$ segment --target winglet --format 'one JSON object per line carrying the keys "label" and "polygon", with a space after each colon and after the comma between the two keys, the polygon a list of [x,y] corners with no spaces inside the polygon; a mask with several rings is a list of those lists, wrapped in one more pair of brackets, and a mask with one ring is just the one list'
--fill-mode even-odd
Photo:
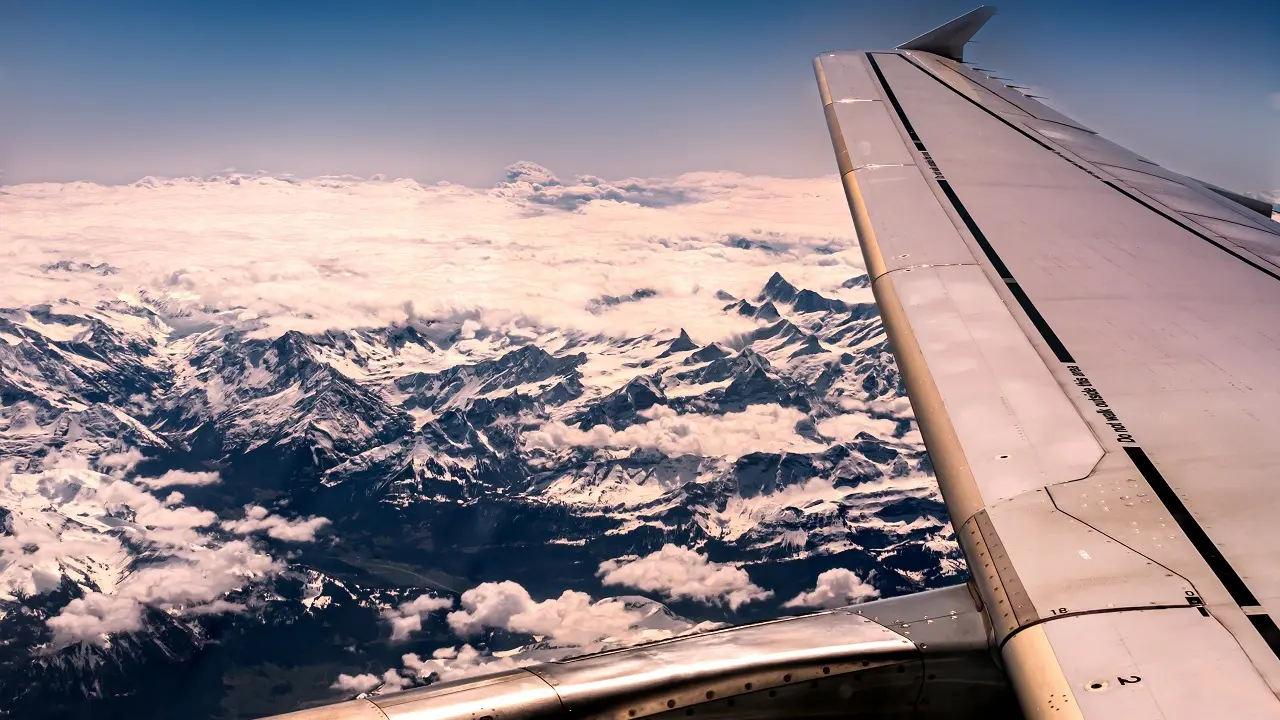
{"label": "winglet", "polygon": [[897,49],[925,51],[957,61],[963,61],[963,48],[996,12],[995,6],[981,6],[905,43],[899,45]]}

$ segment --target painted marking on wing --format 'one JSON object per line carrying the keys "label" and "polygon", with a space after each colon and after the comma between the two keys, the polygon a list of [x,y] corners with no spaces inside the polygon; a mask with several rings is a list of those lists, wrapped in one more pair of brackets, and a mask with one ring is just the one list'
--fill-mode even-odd
{"label": "painted marking on wing", "polygon": [[[1251,609],[1259,604],[1256,598],[1161,474],[1096,389],[1089,393],[1092,384],[1076,364],[1072,356],[1010,272],[965,207],[922,142],[876,61],[874,53],[866,53],[869,63],[905,131],[934,174],[934,179],[978,245],[1057,359],[1064,364],[1086,396],[1099,410],[1108,426],[1112,428],[1128,456],[1238,606]],[[952,87],[911,59],[896,53],[886,53],[902,58],[914,67],[993,117],[1069,163],[1207,241],[1276,279],[1280,277],[1237,254],[1101,177]],[[1247,614],[1250,621],[1276,656],[1280,658],[1280,628],[1267,613]],[[1188,603],[1197,608],[1203,616],[1210,616],[1199,596],[1188,595]],[[1005,638],[1005,642],[1015,634],[1016,630]],[[1050,619],[1042,618],[1031,625]]]}
{"label": "painted marking on wing", "polygon": [[1101,415],[1103,421],[1115,433],[1117,441],[1123,444],[1131,444],[1136,443],[1127,427],[1120,420],[1115,411],[1096,388],[1078,365],[1070,364],[1065,367],[1071,375],[1076,386],[1080,388],[1083,396],[1095,406],[1097,414]]}

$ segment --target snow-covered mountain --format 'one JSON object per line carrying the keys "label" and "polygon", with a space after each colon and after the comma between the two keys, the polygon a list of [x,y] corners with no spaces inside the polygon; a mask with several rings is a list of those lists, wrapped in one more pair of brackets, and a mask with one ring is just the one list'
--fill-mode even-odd
{"label": "snow-covered mountain", "polygon": [[[678,244],[708,257],[732,253],[734,278],[762,257],[824,281],[817,289],[759,269],[754,287],[648,282],[582,298],[578,311],[558,309],[512,322],[490,310],[427,313],[409,308],[391,323],[313,322],[295,308],[291,328],[241,306],[235,288],[192,294],[185,269],[157,275],[156,288],[86,292],[48,304],[14,303],[0,314],[0,709],[14,716],[248,717],[328,699],[681,633],[958,582],[964,568],[864,275],[837,275],[846,249],[765,230]],[[622,213],[614,204],[715,203],[716,187],[552,182],[527,170],[478,202],[518,202],[521,213]],[[107,287],[138,266],[66,261],[40,265],[37,280]],[[299,183],[234,177],[258,194],[301,192]],[[195,181],[151,181],[128,192],[189,192]],[[621,318],[659,318],[670,330],[625,331]],[[364,185],[334,180],[322,192],[375,192]],[[397,180],[387,189],[416,199],[425,191]],[[460,203],[461,191],[443,188],[440,203]],[[224,182],[199,181],[200,192],[223,192]],[[281,269],[265,268],[262,283],[278,283]]]}
{"label": "snow-covered mountain", "polygon": [[[8,311],[0,320],[6,494],[0,496],[8,528],[50,512],[76,518],[58,497],[37,504],[68,456],[102,470],[129,452],[143,486],[161,487],[166,472],[217,473],[221,482],[186,485],[183,499],[233,525],[246,505],[266,508],[273,517],[330,519],[318,542],[292,549],[288,569],[267,575],[266,588],[235,587],[232,595],[258,592],[247,614],[214,618],[218,627],[297,622],[317,606],[291,583],[323,587],[329,612],[377,609],[388,587],[415,586],[456,593],[478,582],[512,580],[542,597],[570,588],[603,594],[593,568],[618,556],[645,555],[669,543],[697,549],[719,563],[738,563],[775,596],[728,613],[678,601],[672,605],[694,619],[742,621],[778,614],[781,602],[812,584],[817,569],[851,568],[886,595],[955,581],[960,559],[873,306],[823,297],[774,275],[755,297],[723,297],[723,312],[756,318],[758,328],[730,345],[700,342],[686,333],[617,339],[551,329],[518,337],[481,331],[463,341],[457,328],[410,325],[311,335],[290,331],[269,339],[223,326],[183,335],[145,303],[84,307],[73,304]],[[13,703],[18,679],[107,695],[130,685],[131,664],[190,663],[212,637],[208,618],[149,606],[139,631],[112,634],[110,644],[56,647],[48,622],[62,605],[145,569],[145,546],[125,543],[100,568],[81,568],[73,557],[58,556],[53,586],[4,600],[5,623],[22,642],[7,645],[4,684]]]}

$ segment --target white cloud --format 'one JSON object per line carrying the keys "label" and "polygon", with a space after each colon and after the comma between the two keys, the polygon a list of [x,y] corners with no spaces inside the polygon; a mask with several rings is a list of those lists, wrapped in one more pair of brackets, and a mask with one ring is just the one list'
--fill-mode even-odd
{"label": "white cloud", "polygon": [[[495,331],[537,325],[612,334],[670,331],[674,317],[694,336],[711,342],[755,327],[752,320],[723,314],[714,294],[719,288],[739,296],[753,294],[776,269],[805,288],[835,288],[862,268],[839,184],[834,178],[786,179],[699,172],[670,180],[555,180],[546,169],[524,168],[510,182],[489,190],[450,185],[422,187],[415,183],[222,177],[208,180],[154,180],[134,186],[101,186],[88,183],[9,185],[0,197],[0,243],[7,249],[0,307],[24,307],[67,300],[90,305],[120,298],[143,300],[166,318],[192,325],[262,323],[262,334],[387,325],[410,316],[460,325],[466,318]],[[604,295],[625,296],[645,286],[657,295],[593,315],[589,302]],[[770,250],[733,247],[739,237]],[[93,270],[108,262],[115,272]]]}
{"label": "white cloud", "polygon": [[[80,641],[105,644],[112,634],[140,629],[149,609],[182,616],[241,611],[243,606],[226,600],[224,595],[281,572],[283,565],[244,540],[224,541],[206,531],[218,521],[215,513],[183,504],[182,493],[172,493],[163,501],[128,480],[89,469],[87,459],[69,452],[54,452],[42,459],[43,469],[37,472],[14,472],[15,463],[0,463],[0,506],[9,510],[9,533],[0,536],[0,600],[46,593],[58,588],[65,578],[82,587],[83,596],[70,602],[47,622],[54,633],[54,649]],[[131,548],[141,546],[148,562],[139,565]]]}
{"label": "white cloud", "polygon": [[278,515],[271,515],[267,509],[260,506],[246,506],[244,519],[224,521],[221,525],[224,530],[240,534],[250,534],[264,530],[268,536],[278,540],[293,542],[310,542],[315,540],[316,533],[330,522],[327,518],[317,517],[291,520]]}
{"label": "white cloud", "polygon": [[396,641],[407,640],[412,633],[421,630],[423,617],[433,612],[452,607],[454,601],[450,598],[424,595],[394,608],[386,610],[382,613],[383,617],[390,622],[392,629],[391,640]]}
{"label": "white cloud", "polygon": [[120,452],[103,455],[96,459],[96,463],[100,467],[126,472],[132,470],[144,457],[141,452],[134,448],[129,448]]}
{"label": "white cloud", "polygon": [[891,439],[897,426],[895,421],[887,419],[877,419],[864,414],[850,412],[825,419],[817,423],[817,429],[823,436],[831,438],[839,442],[847,442],[855,440],[860,433],[864,432],[876,437],[884,439]]}
{"label": "white cloud", "polygon": [[393,669],[389,669],[381,676],[368,673],[353,676],[344,673],[339,675],[336,681],[329,686],[332,688],[355,694],[367,693],[379,688],[384,692],[394,692],[400,690],[409,685],[411,681],[403,677]]}
{"label": "white cloud", "polygon": [[405,654],[402,659],[406,674],[416,681],[425,682],[435,675],[437,680],[444,682],[479,675],[494,673],[526,666],[551,659],[547,657],[532,657],[516,655],[497,656],[485,651],[478,650],[469,644],[464,644],[458,647],[441,648],[434,651],[430,659],[424,659],[415,654]]}
{"label": "white cloud", "polygon": [[898,417],[914,419],[914,414],[908,397],[904,395],[886,399],[879,399],[868,401],[849,396],[841,396],[838,400],[839,407],[847,411],[874,412]]}
{"label": "white cloud", "polygon": [[[158,489],[177,485],[188,486],[202,486],[216,484],[222,481],[218,472],[192,472],[180,470],[171,470],[158,477],[151,478],[145,477],[138,477],[134,480],[152,489]],[[99,460],[99,464],[103,464],[103,460]]]}
{"label": "white cloud", "polygon": [[630,610],[622,603],[605,600],[595,602],[585,593],[567,590],[558,598],[535,602],[524,587],[515,582],[505,581],[497,583],[484,583],[463,593],[460,600],[462,608],[447,615],[449,626],[462,638],[477,635],[487,628],[501,628],[512,632],[549,637],[553,642],[574,645],[583,645],[626,635],[644,617],[638,612]]}
{"label": "white cloud", "polygon": [[743,412],[718,415],[680,414],[662,405],[638,413],[650,420],[616,431],[606,425],[598,425],[586,431],[558,422],[549,422],[540,429],[524,434],[528,447],[552,450],[572,446],[635,448],[656,450],[670,456],[688,454],[732,459],[754,452],[820,452],[825,447],[805,439],[795,432],[795,425],[806,417],[801,411],[773,404],[749,405]]}
{"label": "white cloud", "polygon": [[105,636],[113,633],[139,631],[142,627],[142,606],[132,597],[105,595],[98,593],[90,593],[83,598],[74,599],[46,623],[54,632],[54,646],[60,647],[83,640],[105,640]]}
{"label": "white cloud", "polygon": [[621,585],[658,593],[669,599],[688,599],[709,604],[727,604],[734,610],[747,603],[772,597],[773,593],[752,583],[747,573],[739,567],[710,561],[708,557],[689,549],[667,544],[659,550],[644,557],[628,556],[601,563],[597,573],[605,585]]}
{"label": "white cloud", "polygon": [[330,685],[330,689],[336,689],[351,693],[366,693],[378,687],[383,681],[378,675],[366,673],[353,676],[343,673]]}
{"label": "white cloud", "polygon": [[507,169],[508,184],[501,186],[501,192],[510,193],[534,203],[554,206],[572,211],[595,201],[607,201],[657,207],[675,205],[694,200],[698,196],[691,190],[665,181],[643,180],[634,178],[614,183],[595,176],[580,176],[574,182],[564,183],[545,167],[527,161],[516,163]]}
{"label": "white cloud", "polygon": [[878,597],[880,592],[849,569],[835,568],[819,574],[814,590],[801,593],[785,603],[783,607],[799,607],[834,608],[862,602]]}
{"label": "white cloud", "polygon": [[281,564],[241,540],[212,548],[193,548],[179,554],[165,564],[145,566],[129,575],[112,595],[91,591],[82,598],[74,600],[47,622],[54,631],[54,648],[82,641],[105,643],[111,633],[136,631],[141,628],[143,611],[147,607],[188,615],[194,615],[243,610],[243,606],[218,600],[222,595],[245,586],[247,582],[277,574],[284,568]]}
{"label": "white cloud", "polygon": [[[593,601],[587,594],[568,590],[558,597],[538,602],[517,582],[484,583],[462,594],[461,609],[448,615],[449,626],[463,639],[490,629],[500,629],[536,637],[533,645],[495,653],[465,644],[436,649],[428,659],[412,653],[402,656],[403,667],[377,674],[341,675],[331,687],[352,692],[390,692],[436,680],[445,681],[487,674],[575,655],[718,629],[724,624],[708,622],[694,623],[670,614],[660,604],[640,597],[616,597]],[[423,596],[392,611],[397,617],[413,617],[446,607],[439,598]]]}

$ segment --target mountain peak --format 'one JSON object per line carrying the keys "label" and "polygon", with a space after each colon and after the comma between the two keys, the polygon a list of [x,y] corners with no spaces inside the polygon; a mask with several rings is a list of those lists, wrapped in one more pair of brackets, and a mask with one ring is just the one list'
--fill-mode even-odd
{"label": "mountain peak", "polygon": [[692,340],[685,329],[681,328],[679,337],[672,342],[669,348],[670,352],[682,352],[697,349],[697,345]]}
{"label": "mountain peak", "polygon": [[759,308],[755,314],[755,318],[771,321],[775,321],[779,319],[781,315],[772,301],[767,301]]}
{"label": "mountain peak", "polygon": [[675,353],[695,350],[699,347],[692,340],[685,329],[681,328],[679,337],[671,341],[668,347],[657,357],[665,358],[670,356]]}
{"label": "mountain peak", "polygon": [[757,301],[772,300],[787,303],[791,301],[795,296],[797,292],[796,287],[787,281],[779,272],[775,272],[769,279],[760,295],[758,296]]}

